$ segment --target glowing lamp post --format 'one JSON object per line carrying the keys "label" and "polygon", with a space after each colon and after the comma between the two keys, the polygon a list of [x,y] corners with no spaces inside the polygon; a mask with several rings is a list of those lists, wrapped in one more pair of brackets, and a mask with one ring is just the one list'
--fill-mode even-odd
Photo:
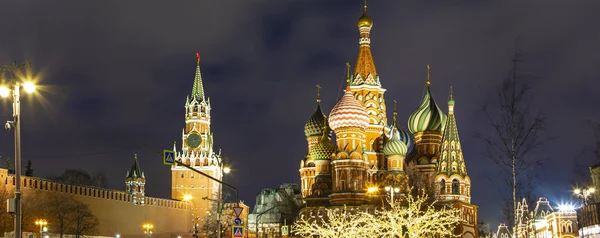
{"label": "glowing lamp post", "polygon": [[40,228],[40,236],[38,237],[42,238],[43,236],[44,229],[47,224],[48,224],[46,220],[42,219],[39,219],[35,221],[35,224],[39,226]]}
{"label": "glowing lamp post", "polygon": [[584,201],[584,205],[588,205],[588,201],[592,194],[595,193],[595,188],[591,187],[593,188],[581,189],[578,188],[574,190],[574,194]]}
{"label": "glowing lamp post", "polygon": [[391,200],[392,205],[394,202],[394,194],[400,192],[400,189],[397,187],[386,186],[385,189],[386,192],[387,190],[390,194]]}
{"label": "glowing lamp post", "polygon": [[153,234],[152,228],[153,230],[153,225],[149,223],[147,223],[143,225],[144,230],[144,234],[148,237],[152,237],[152,232]]}
{"label": "glowing lamp post", "polygon": [[[12,90],[13,106],[13,121],[8,121],[5,125],[6,131],[14,128],[15,150],[15,181],[14,214],[15,238],[21,238],[22,234],[21,187],[21,161],[20,114],[20,92],[21,86],[28,93],[32,93],[35,91],[36,85],[26,79],[24,83],[23,77],[22,68],[31,66],[28,62],[21,65],[16,64],[10,65],[4,65],[0,66],[0,80],[3,85],[0,88],[0,96],[5,98],[9,96]],[[5,73],[10,72],[12,79],[9,85],[5,85]]]}

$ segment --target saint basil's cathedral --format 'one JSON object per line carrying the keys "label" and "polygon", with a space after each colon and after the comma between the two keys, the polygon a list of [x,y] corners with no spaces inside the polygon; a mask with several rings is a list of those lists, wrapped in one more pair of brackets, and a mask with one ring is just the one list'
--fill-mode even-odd
{"label": "saint basil's cathedral", "polygon": [[[370,34],[374,23],[367,14],[367,8],[365,3],[363,15],[358,21],[358,28],[360,33],[358,57],[352,74],[349,63],[345,93],[326,117],[320,106],[320,94],[317,98],[316,109],[305,125],[304,130],[308,144],[308,153],[300,163],[300,171],[302,195],[307,205],[307,209],[331,206],[344,206],[357,207],[372,204],[391,193],[382,189],[386,187],[400,188],[398,195],[408,192],[410,187],[426,188],[438,202],[461,210],[462,220],[455,232],[462,237],[478,237],[477,216],[477,206],[471,203],[471,180],[467,173],[454,112],[455,101],[450,91],[446,114],[435,101],[431,91],[430,70],[428,65],[424,94],[420,103],[408,118],[408,132],[399,126],[396,110],[394,108],[392,124],[388,124],[384,94],[386,90],[382,85],[372,56]],[[379,193],[368,193],[368,187],[379,187]],[[335,134],[335,143],[331,142]]]}

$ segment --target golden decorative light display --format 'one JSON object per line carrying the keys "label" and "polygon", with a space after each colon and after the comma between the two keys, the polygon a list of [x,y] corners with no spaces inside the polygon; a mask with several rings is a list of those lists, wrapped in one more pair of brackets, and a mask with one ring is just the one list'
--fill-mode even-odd
{"label": "golden decorative light display", "polygon": [[293,231],[298,235],[302,237],[370,237],[374,234],[378,234],[379,237],[404,237],[413,238],[447,236],[454,236],[453,231],[461,219],[461,210],[444,206],[437,208],[435,202],[428,204],[428,196],[419,196],[415,197],[408,193],[405,199],[391,203],[389,207],[385,207],[380,210],[365,210],[356,207],[352,208],[344,206],[344,208],[325,208],[316,213],[303,214],[299,220],[292,227]]}

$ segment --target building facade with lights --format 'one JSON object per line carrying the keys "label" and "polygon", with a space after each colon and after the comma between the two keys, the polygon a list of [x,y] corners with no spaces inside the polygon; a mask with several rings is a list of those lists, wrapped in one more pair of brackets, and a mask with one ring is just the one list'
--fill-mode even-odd
{"label": "building facade with lights", "polygon": [[[574,191],[577,196],[583,200],[584,206],[577,209],[577,219],[579,227],[579,237],[586,238],[600,238],[600,203],[597,201],[600,201],[600,193],[597,192],[600,187],[600,163],[589,168],[592,180],[592,188],[583,189],[589,192],[585,192],[581,189],[577,189]],[[593,192],[589,193],[590,189]]]}
{"label": "building facade with lights", "polygon": [[578,228],[577,215],[573,205],[558,205],[556,212],[555,210],[547,199],[543,197],[537,201],[533,210],[530,210],[525,198],[517,204],[516,238],[572,238],[579,237],[578,232]]}
{"label": "building facade with lights", "polygon": [[[393,122],[388,124],[386,103],[384,95],[386,91],[377,72],[371,50],[371,30],[374,23],[368,15],[365,4],[363,16],[358,20],[359,38],[359,52],[353,72],[347,64],[348,72],[345,93],[331,111],[328,117],[322,111],[320,103],[320,87],[315,111],[306,123],[304,129],[308,145],[308,153],[300,162],[300,174],[302,193],[308,207],[305,212],[315,208],[329,206],[364,206],[398,191],[397,196],[408,191],[410,187],[418,191],[425,189],[442,203],[461,210],[463,219],[455,232],[463,237],[477,237],[477,206],[471,204],[471,182],[467,172],[454,113],[455,102],[450,92],[447,114],[437,105],[431,92],[430,69],[428,65],[424,95],[418,107],[408,118],[409,133],[398,125],[398,117],[394,107]],[[368,192],[369,188],[374,189],[372,193]],[[331,142],[334,134],[335,141]]]}

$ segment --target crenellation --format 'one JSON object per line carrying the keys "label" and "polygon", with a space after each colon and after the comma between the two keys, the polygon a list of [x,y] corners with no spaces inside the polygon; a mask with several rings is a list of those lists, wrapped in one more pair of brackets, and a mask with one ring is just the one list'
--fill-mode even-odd
{"label": "crenellation", "polygon": [[[110,200],[131,202],[133,200],[133,196],[122,191],[103,188],[80,185],[73,185],[56,182],[41,178],[22,176],[22,184],[24,188],[35,189],[35,190],[57,192],[81,196],[91,197]],[[146,197],[147,201],[164,201],[158,203],[154,202],[153,205],[163,207],[183,209],[187,209],[187,203],[182,201],[160,198]],[[15,179],[13,175],[8,175],[4,173],[0,173],[5,179],[5,185],[9,185],[8,182],[9,178],[14,182],[10,185],[14,186]],[[6,171],[6,169],[0,169],[0,171]]]}

